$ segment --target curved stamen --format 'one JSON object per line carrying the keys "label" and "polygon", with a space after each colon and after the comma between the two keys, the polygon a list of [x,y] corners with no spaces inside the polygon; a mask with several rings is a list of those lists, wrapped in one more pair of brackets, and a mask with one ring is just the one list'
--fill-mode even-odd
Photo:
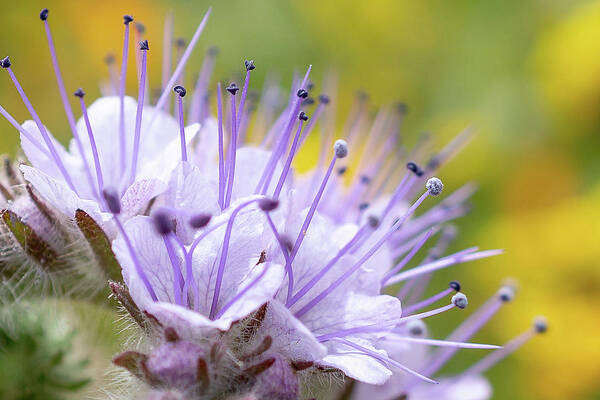
{"label": "curved stamen", "polygon": [[290,301],[293,292],[294,280],[293,269],[290,262],[289,252],[284,241],[281,236],[278,232],[270,215],[269,212],[265,212],[266,217],[269,225],[278,243],[285,260],[285,269],[288,276],[288,287],[286,299],[286,302]]}
{"label": "curved stamen", "polygon": [[411,314],[416,311],[426,307],[432,304],[454,292],[455,290],[454,288],[450,287],[420,302],[411,305],[407,307],[403,307],[403,313]]}
{"label": "curved stamen", "polygon": [[237,123],[236,131],[239,132],[240,130],[244,108],[246,98],[250,79],[251,71],[255,69],[254,62],[253,60],[246,60],[244,64],[246,68],[246,75],[243,88],[241,97],[239,107],[237,111],[237,115],[239,116]]}
{"label": "curved stamen", "polygon": [[180,135],[181,157],[181,161],[187,162],[187,146],[186,142],[184,121],[183,104],[183,98],[186,94],[186,89],[179,85],[174,87],[174,91],[177,95],[178,115]]}
{"label": "curved stamen", "polygon": [[236,217],[242,209],[260,200],[261,199],[255,198],[256,199],[249,200],[241,204],[234,209],[229,219],[223,240],[220,260],[218,268],[212,302],[210,311],[209,318],[214,320],[217,311],[216,309],[220,293],[221,286],[226,262],[228,253],[228,249],[233,227],[233,224]]}

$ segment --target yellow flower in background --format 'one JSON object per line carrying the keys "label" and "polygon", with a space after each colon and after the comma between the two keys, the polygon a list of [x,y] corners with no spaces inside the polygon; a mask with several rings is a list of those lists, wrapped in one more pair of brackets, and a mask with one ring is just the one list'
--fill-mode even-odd
{"label": "yellow flower in background", "polygon": [[[503,314],[495,322],[495,328],[503,336],[515,332],[529,321],[534,312],[541,310],[552,323],[551,329],[545,338],[527,346],[515,356],[518,360],[518,374],[526,384],[523,388],[536,398],[551,399],[582,398],[599,389],[600,363],[600,343],[596,334],[600,329],[600,319],[595,316],[600,306],[600,186],[588,194],[567,199],[555,205],[505,217],[499,217],[482,227],[482,232],[492,243],[501,243],[507,251],[503,257],[491,260],[490,265],[473,271],[487,285],[495,284],[505,275],[519,278],[522,289],[517,301],[521,305],[526,305],[528,311]],[[529,182],[541,191],[553,182]]]}

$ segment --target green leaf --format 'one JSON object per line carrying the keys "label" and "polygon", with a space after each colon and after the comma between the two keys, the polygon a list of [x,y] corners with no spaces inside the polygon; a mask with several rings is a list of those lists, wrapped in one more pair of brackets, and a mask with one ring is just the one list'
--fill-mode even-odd
{"label": "green leaf", "polygon": [[112,250],[110,241],[102,229],[89,214],[78,208],[75,215],[75,220],[77,225],[89,244],[100,266],[108,279],[119,282],[122,281],[121,268]]}

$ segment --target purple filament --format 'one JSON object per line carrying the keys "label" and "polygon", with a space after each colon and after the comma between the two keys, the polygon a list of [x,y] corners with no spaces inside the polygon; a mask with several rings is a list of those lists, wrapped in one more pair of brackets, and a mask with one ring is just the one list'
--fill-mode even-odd
{"label": "purple filament", "polygon": [[287,292],[286,303],[290,301],[292,295],[294,283],[293,269],[291,264],[288,250],[283,240],[279,234],[275,226],[269,213],[267,211],[265,214],[269,225],[278,243],[285,260],[285,269],[288,276],[288,288]]}
{"label": "purple filament", "polygon": [[181,161],[186,162],[187,160],[187,152],[184,121],[183,104],[183,98],[179,95],[175,95],[177,96],[179,127],[180,132],[181,152]]}
{"label": "purple filament", "polygon": [[234,209],[229,219],[224,236],[220,260],[218,268],[214,291],[209,317],[209,318],[214,320],[217,311],[216,309],[220,293],[224,271],[228,253],[228,249],[233,227],[234,220],[238,213],[244,208],[260,200],[259,198],[254,198],[256,199],[249,200],[241,204]]}
{"label": "purple filament", "polygon": [[236,110],[236,106],[235,95],[231,93],[231,139],[229,144],[229,148],[226,168],[228,173],[227,184],[227,188],[225,193],[224,208],[228,208],[230,204],[233,188],[235,172],[236,161],[237,145],[237,131]]}
{"label": "purple filament", "polygon": [[241,97],[239,107],[237,111],[237,115],[239,116],[237,123],[236,131],[239,132],[241,125],[245,102],[247,94],[250,79],[251,71],[252,70],[247,70]]}
{"label": "purple filament", "polygon": [[409,314],[416,311],[428,306],[432,304],[454,292],[454,289],[448,288],[434,295],[427,299],[423,300],[420,302],[416,303],[404,308],[402,312]]}
{"label": "purple filament", "polygon": [[10,67],[7,68],[7,70],[15,86],[23,101],[34,120],[50,153],[56,165],[63,176],[70,189],[77,193],[77,192],[70,176],[57,152],[55,147],[47,131],[26,95],[24,91]]}
{"label": "purple filament", "polygon": [[225,176],[224,157],[224,148],[223,119],[223,115],[222,96],[221,87],[220,83],[217,83],[217,92],[218,114],[218,140],[219,162],[219,188],[218,192],[219,198],[219,204],[222,211],[224,208],[224,197],[226,180]]}
{"label": "purple filament", "polygon": [[173,276],[173,288],[174,298],[175,304],[183,306],[182,294],[183,286],[183,278],[180,267],[180,263],[172,243],[170,239],[169,235],[163,235],[163,239],[168,256],[172,266]]}
{"label": "purple filament", "polygon": [[414,314],[401,318],[400,323],[406,323],[412,320],[418,320],[437,315],[457,307],[452,303],[441,307],[428,311],[416,314]]}
{"label": "purple filament", "polygon": [[80,103],[83,117],[85,122],[91,149],[93,157],[97,180],[97,184],[98,192],[102,193],[104,188],[104,184],[103,177],[98,151],[93,133],[84,99],[83,97],[80,97]]}
{"label": "purple filament", "polygon": [[418,207],[425,199],[429,195],[429,191],[426,191],[409,209],[406,213],[371,249],[356,263],[341,276],[324,290],[315,297],[295,314],[298,318],[299,317],[306,313],[343,283],[347,279],[354,273],[374,254],[385,244],[393,232],[400,227],[409,216],[413,214]]}
{"label": "purple filament", "polygon": [[163,91],[157,102],[156,107],[161,110],[165,105],[170,91],[181,74],[186,64],[190,57],[192,52],[200,37],[209,17],[211,12],[211,8],[209,8],[196,30],[177,66],[175,70],[165,85],[163,85]]}
{"label": "purple filament", "polygon": [[129,43],[129,24],[125,24],[124,43],[122,57],[122,64],[119,87],[120,107],[120,123],[119,127],[120,131],[120,165],[123,171],[126,167],[126,147],[124,102],[125,90],[127,67]]}
{"label": "purple filament", "polygon": [[266,274],[270,266],[265,266],[261,272],[258,277],[257,277],[246,286],[240,291],[222,307],[215,317],[215,319],[218,319],[224,315],[228,309],[241,299],[247,292],[258,284]]}
{"label": "purple filament", "polygon": [[145,93],[147,66],[147,50],[142,50],[141,70],[136,117],[134,139],[132,159],[131,169],[130,184],[134,182],[136,177],[141,133],[141,127]]}
{"label": "purple filament", "polygon": [[292,161],[296,153],[297,148],[304,122],[301,119],[291,147],[285,164],[277,184],[275,190],[273,197],[276,201],[278,199],[281,191],[290,169]]}
{"label": "purple filament", "polygon": [[154,302],[159,301],[152,286],[150,283],[146,274],[142,267],[138,257],[129,237],[117,215],[114,215],[113,218],[118,229],[121,233],[128,249],[138,275],[144,284],[151,297]]}
{"label": "purple filament", "polygon": [[434,229],[430,229],[419,241],[403,259],[393,268],[385,274],[381,281],[382,286],[395,274],[401,270],[415,255],[433,234],[435,231]]}
{"label": "purple filament", "polygon": [[[59,66],[54,44],[49,25],[48,20],[44,19],[44,24],[52,62],[60,95],[72,134],[81,157],[83,164],[84,170],[93,193],[95,187],[88,162],[84,152],[83,147],[76,128],[73,113],[69,102],[67,96],[61,72]],[[100,192],[94,194],[96,198],[100,200]]]}

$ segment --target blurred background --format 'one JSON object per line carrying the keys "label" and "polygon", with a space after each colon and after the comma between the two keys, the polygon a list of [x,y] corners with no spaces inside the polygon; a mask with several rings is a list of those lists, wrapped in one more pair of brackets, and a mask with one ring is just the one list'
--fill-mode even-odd
{"label": "blurred background", "polygon": [[[501,343],[528,328],[534,315],[545,314],[550,321],[550,330],[488,373],[495,389],[494,399],[600,399],[600,316],[600,28],[600,1],[556,0],[419,1],[397,0],[290,1],[272,0],[167,1],[163,0],[44,1],[32,0],[18,3],[2,2],[0,16],[0,56],[10,55],[14,69],[43,120],[60,139],[68,140],[68,127],[59,100],[39,12],[42,7],[50,8],[50,21],[68,91],[83,86],[90,99],[99,96],[98,82],[108,76],[103,58],[112,51],[119,61],[122,42],[122,15],[128,13],[145,24],[150,45],[149,79],[159,83],[163,24],[170,9],[175,15],[175,36],[189,39],[209,5],[213,7],[211,18],[188,69],[189,78],[200,68],[205,49],[214,44],[221,49],[214,78],[219,79],[241,73],[243,59],[254,59],[257,67],[252,83],[259,87],[267,72],[277,73],[287,88],[294,72],[313,64],[313,77],[318,86],[322,76],[333,69],[339,77],[339,120],[341,125],[357,90],[368,91],[373,107],[402,100],[410,106],[404,127],[405,142],[413,143],[418,133],[428,130],[439,148],[470,123],[477,128],[477,136],[466,149],[439,173],[450,190],[470,180],[479,183],[472,214],[456,223],[462,233],[456,248],[475,245],[485,248],[505,248],[505,255],[456,267],[438,278],[438,283],[456,278],[461,281],[474,308],[492,294],[505,277],[517,278],[521,287],[514,303],[504,308],[474,341]],[[93,324],[95,332],[89,333],[90,311],[85,307],[72,317],[74,325],[92,340],[102,341],[95,351],[109,354],[118,348],[118,330],[104,314]],[[0,103],[20,121],[29,118],[7,75],[0,78]],[[17,133],[3,118],[0,122],[0,152],[15,154],[18,149]],[[440,317],[433,325],[433,336],[443,337],[456,323],[457,314]],[[448,366],[447,372],[458,371],[482,353],[464,351]],[[135,93],[135,67],[131,63],[128,92]]]}

